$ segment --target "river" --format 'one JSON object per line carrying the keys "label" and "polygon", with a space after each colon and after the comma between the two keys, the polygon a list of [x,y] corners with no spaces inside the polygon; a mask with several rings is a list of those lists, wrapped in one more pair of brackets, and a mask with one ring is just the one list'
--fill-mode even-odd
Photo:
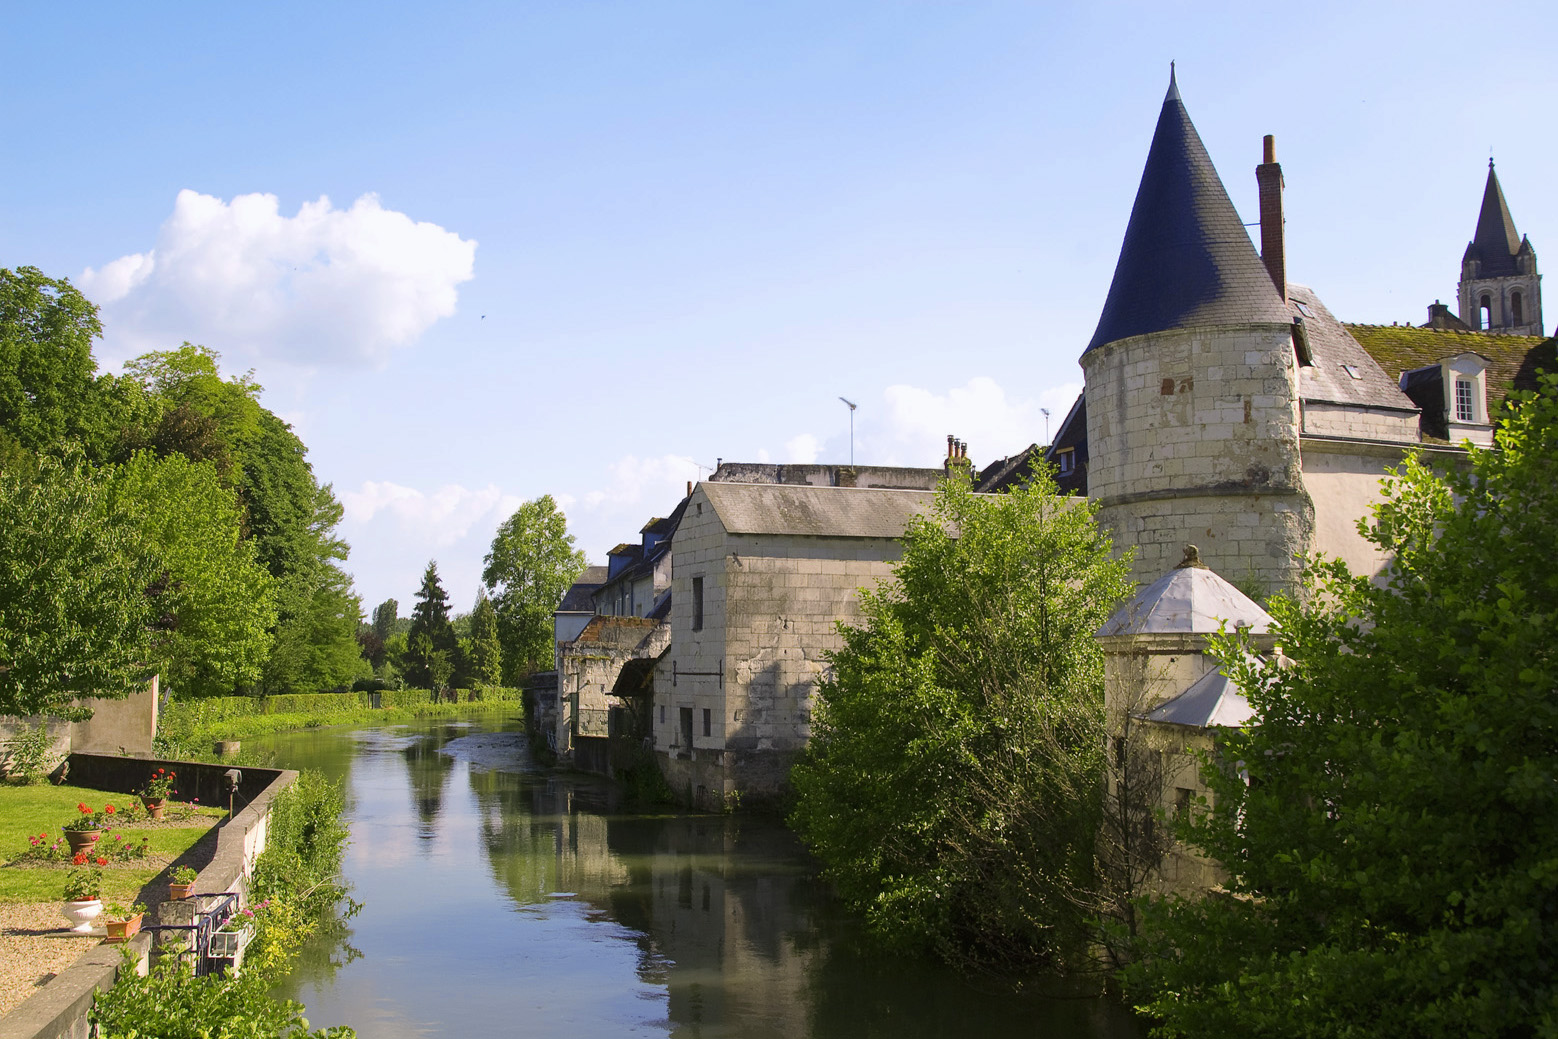
{"label": "river", "polygon": [[1142,1034],[1126,1012],[1104,1001],[1039,995],[972,983],[936,966],[887,957],[864,948],[852,921],[829,896],[812,860],[781,824],[757,817],[623,811],[609,783],[587,776],[546,772],[530,761],[519,717],[370,728],[310,730],[257,742],[284,767],[318,769],[347,783],[352,841],[343,868],[362,911],[307,948],[280,993],[305,1003],[312,1027],[351,1024],[363,1039],[439,1036],[681,1037],[688,1039],[783,1037],[1065,1037],[1131,1039]]}

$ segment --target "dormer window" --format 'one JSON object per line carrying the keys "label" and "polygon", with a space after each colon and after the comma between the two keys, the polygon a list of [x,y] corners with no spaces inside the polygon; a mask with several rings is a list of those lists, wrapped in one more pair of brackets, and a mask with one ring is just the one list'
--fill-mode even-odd
{"label": "dormer window", "polygon": [[1472,379],[1457,377],[1455,381],[1455,416],[1457,422],[1471,423],[1475,421],[1476,412],[1475,405],[1475,384]]}
{"label": "dormer window", "polygon": [[1075,454],[1074,450],[1069,448],[1056,453],[1056,461],[1058,465],[1058,470],[1061,475],[1067,475],[1074,471],[1075,467]]}

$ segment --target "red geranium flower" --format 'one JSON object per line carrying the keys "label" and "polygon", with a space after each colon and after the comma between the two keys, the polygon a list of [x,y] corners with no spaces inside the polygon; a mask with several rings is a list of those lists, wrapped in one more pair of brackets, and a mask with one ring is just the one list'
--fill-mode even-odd
{"label": "red geranium flower", "polygon": [[85,852],[80,852],[75,855],[72,860],[73,864],[77,866],[85,865],[88,858]]}
{"label": "red geranium flower", "polygon": [[84,803],[78,803],[78,809],[81,813],[86,814],[91,814],[92,810],[87,807]]}
{"label": "red geranium flower", "polygon": [[106,857],[98,857],[96,860],[97,865],[102,866],[107,865],[108,861]]}
{"label": "red geranium flower", "polygon": [[113,805],[110,804],[105,806],[105,812],[108,814],[114,814],[116,810]]}

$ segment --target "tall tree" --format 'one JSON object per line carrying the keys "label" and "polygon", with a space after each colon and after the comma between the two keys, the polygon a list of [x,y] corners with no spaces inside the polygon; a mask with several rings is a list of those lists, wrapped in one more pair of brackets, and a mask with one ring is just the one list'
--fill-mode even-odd
{"label": "tall tree", "polygon": [[430,561],[425,571],[421,586],[416,594],[417,602],[412,611],[412,623],[408,635],[411,664],[406,677],[415,685],[436,689],[447,679],[458,652],[456,636],[449,619],[448,597],[439,580],[435,561]]}
{"label": "tall tree", "polygon": [[843,647],[829,655],[833,673],[821,683],[809,750],[791,774],[799,798],[791,822],[823,861],[839,892],[884,940],[899,946],[929,951],[968,968],[1003,971],[1065,962],[1085,949],[1097,901],[1093,865],[1103,771],[1103,662],[1093,634],[1128,590],[1128,560],[1115,560],[1086,500],[1059,496],[1046,473],[1007,496],[975,496],[963,479],[945,481],[932,515],[910,523],[893,584],[861,592],[862,625],[842,628]]}
{"label": "tall tree", "polygon": [[12,464],[0,470],[0,613],[0,714],[73,716],[88,713],[72,708],[77,696],[120,698],[143,686],[154,669],[150,630],[161,609],[154,596],[158,570],[134,518],[112,508],[107,479],[75,451],[60,459],[42,457],[34,464]]}
{"label": "tall tree", "polygon": [[162,459],[144,451],[110,472],[110,508],[137,526],[145,551],[155,563],[162,593],[158,607],[163,619],[156,632],[154,656],[167,688],[182,695],[219,695],[256,682],[271,647],[275,618],[274,579],[255,561],[253,544],[241,538],[241,510],[235,493],[223,487],[211,463],[194,463],[177,453]]}
{"label": "tall tree", "polygon": [[382,641],[386,642],[395,632],[398,619],[398,601],[391,597],[375,607],[372,616],[372,631]]}
{"label": "tall tree", "polygon": [[1497,450],[1473,451],[1470,470],[1436,474],[1412,457],[1387,482],[1368,537],[1392,558],[1384,583],[1351,574],[1337,561],[1313,566],[1318,593],[1301,604],[1279,599],[1272,606],[1282,666],[1245,657],[1247,638],[1230,635],[1218,652],[1256,711],[1251,727],[1224,735],[1219,755],[1202,771],[1216,798],[1187,824],[1182,835],[1229,868],[1232,896],[1154,903],[1145,917],[1154,939],[1132,977],[1164,1035],[1366,1036],[1504,1036],[1553,1034],[1558,1018],[1558,746],[1558,573],[1550,560],[1558,535],[1558,382],[1548,376],[1540,396],[1520,404],[1497,435]]}
{"label": "tall tree", "polygon": [[482,686],[496,686],[502,683],[502,653],[496,609],[482,588],[478,588],[477,600],[470,616],[470,627],[468,663],[473,683]]}
{"label": "tall tree", "polygon": [[505,682],[516,686],[525,675],[552,667],[554,649],[552,614],[565,592],[586,566],[584,553],[574,548],[575,538],[567,532],[566,519],[549,494],[522,504],[498,529],[486,558],[483,578],[497,612]]}

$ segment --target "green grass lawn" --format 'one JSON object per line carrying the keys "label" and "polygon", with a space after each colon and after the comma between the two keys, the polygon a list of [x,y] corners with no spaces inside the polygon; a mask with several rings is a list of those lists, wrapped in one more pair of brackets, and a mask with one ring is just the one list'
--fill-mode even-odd
{"label": "green grass lawn", "polygon": [[[30,849],[29,837],[47,833],[52,841],[62,824],[77,813],[76,805],[83,802],[96,809],[108,803],[122,807],[137,800],[128,795],[71,786],[0,786],[0,903],[39,902],[60,900],[68,866],[35,867],[9,864]],[[129,904],[141,888],[164,869],[167,862],[184,853],[226,814],[219,808],[194,808],[186,826],[148,825],[115,827],[128,843],[138,844],[142,835],[149,837],[151,858],[111,864],[104,869],[103,898]]]}

